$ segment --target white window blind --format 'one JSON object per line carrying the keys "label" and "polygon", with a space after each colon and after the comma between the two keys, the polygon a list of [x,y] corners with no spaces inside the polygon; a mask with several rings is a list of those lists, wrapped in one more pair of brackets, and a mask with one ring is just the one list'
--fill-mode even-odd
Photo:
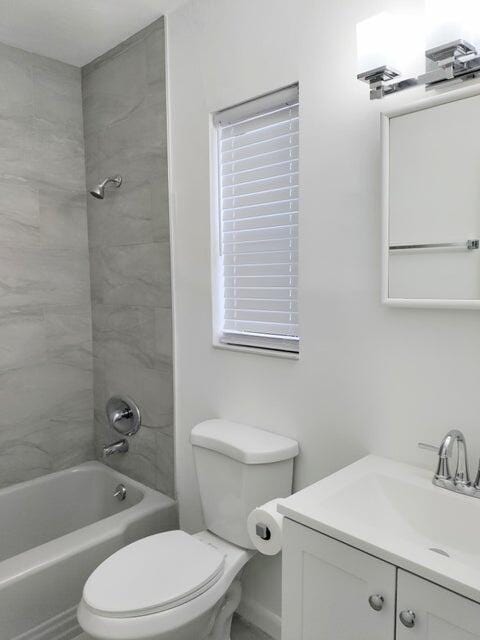
{"label": "white window blind", "polygon": [[299,205],[299,112],[298,86],[294,86],[218,113],[215,118],[218,146],[219,203],[220,217],[220,246],[223,289],[223,324],[220,340],[227,343],[295,352],[299,351],[298,320],[298,227]]}

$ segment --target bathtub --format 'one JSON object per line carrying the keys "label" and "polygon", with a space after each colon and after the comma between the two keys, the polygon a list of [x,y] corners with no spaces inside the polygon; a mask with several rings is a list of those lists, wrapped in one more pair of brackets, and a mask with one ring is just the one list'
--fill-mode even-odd
{"label": "bathtub", "polygon": [[[175,501],[136,482],[98,462],[89,462],[70,469],[19,484],[0,490],[0,640],[69,640],[80,633],[75,613],[85,581],[98,564],[118,549],[135,540],[154,533],[177,527],[177,511]],[[113,495],[118,483],[126,487],[126,498],[121,502]]]}

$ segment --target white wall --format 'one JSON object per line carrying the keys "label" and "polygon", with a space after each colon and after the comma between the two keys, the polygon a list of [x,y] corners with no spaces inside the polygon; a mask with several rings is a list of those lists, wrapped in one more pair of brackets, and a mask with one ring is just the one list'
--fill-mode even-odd
{"label": "white wall", "polygon": [[[191,532],[203,526],[189,438],[192,425],[213,415],[252,424],[297,438],[302,448],[296,465],[295,486],[297,490],[369,452],[433,467],[431,454],[417,450],[417,440],[436,442],[452,426],[464,429],[474,455],[480,454],[480,418],[477,407],[480,372],[480,317],[477,312],[388,308],[380,304],[380,152],[379,111],[415,99],[415,92],[369,103],[367,87],[356,80],[355,22],[383,10],[398,6],[418,8],[420,0],[408,3],[383,0],[194,0],[168,18],[174,283],[176,350],[176,413],[177,479],[182,525]],[[301,358],[295,361],[215,349],[211,346],[209,159],[209,113],[299,80],[301,93],[301,183],[300,272]],[[258,606],[249,612],[251,616],[265,608],[277,616],[280,612],[279,559],[258,558],[247,571],[245,597]]]}

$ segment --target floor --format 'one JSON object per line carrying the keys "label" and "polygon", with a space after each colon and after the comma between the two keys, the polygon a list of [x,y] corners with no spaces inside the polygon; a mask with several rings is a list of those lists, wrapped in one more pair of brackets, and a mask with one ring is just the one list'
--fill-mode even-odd
{"label": "floor", "polygon": [[231,640],[273,640],[271,637],[256,627],[250,624],[245,619],[235,615],[232,627]]}
{"label": "floor", "polygon": [[[232,627],[231,640],[272,640],[271,636],[267,635],[256,627],[252,626],[246,621],[238,616],[235,616]],[[86,634],[82,634],[74,640],[89,640],[89,638]]]}

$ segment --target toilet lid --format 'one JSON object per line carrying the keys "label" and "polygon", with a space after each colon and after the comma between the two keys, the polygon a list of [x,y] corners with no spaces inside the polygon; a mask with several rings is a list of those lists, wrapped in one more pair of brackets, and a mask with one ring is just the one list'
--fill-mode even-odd
{"label": "toilet lid", "polygon": [[191,600],[207,590],[219,579],[223,572],[224,556],[215,548],[182,531],[170,531],[144,538],[125,547],[115,553],[106,560],[94,571],[85,584],[83,595],[83,601],[90,610],[101,615],[112,617],[136,617],[170,609]]}

